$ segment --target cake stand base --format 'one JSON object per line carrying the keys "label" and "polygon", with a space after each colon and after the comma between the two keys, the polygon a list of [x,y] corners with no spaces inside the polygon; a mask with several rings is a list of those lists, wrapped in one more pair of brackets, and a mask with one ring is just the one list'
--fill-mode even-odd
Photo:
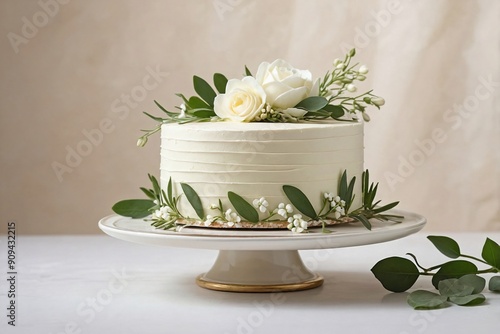
{"label": "cake stand base", "polygon": [[217,258],[213,266],[208,272],[197,277],[196,282],[199,286],[208,289],[220,291],[237,292],[281,292],[307,290],[321,286],[323,282],[323,278],[321,276],[311,272],[304,265],[297,250],[252,251],[244,250],[220,250]]}

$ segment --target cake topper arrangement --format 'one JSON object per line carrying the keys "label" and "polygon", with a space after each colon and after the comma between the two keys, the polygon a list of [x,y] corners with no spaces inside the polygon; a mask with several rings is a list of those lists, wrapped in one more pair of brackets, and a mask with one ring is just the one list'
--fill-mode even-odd
{"label": "cake topper arrangement", "polygon": [[[176,112],[169,111],[155,101],[156,105],[166,114],[162,118],[144,113],[159,123],[153,130],[142,130],[146,133],[138,139],[137,146],[145,146],[149,136],[159,131],[164,124],[175,123],[182,124],[200,122],[229,122],[304,123],[312,121],[358,122],[360,117],[366,122],[370,119],[366,111],[370,105],[379,109],[385,102],[383,98],[373,94],[372,90],[356,95],[356,82],[365,80],[368,72],[367,66],[352,62],[355,52],[354,48],[341,59],[335,59],[331,70],[321,78],[314,80],[310,71],[297,69],[280,59],[270,63],[264,62],[260,64],[254,77],[246,66],[243,79],[228,79],[220,73],[214,74],[213,80],[216,91],[204,80],[197,76],[193,77],[194,89],[198,95],[187,98],[182,94],[177,94],[183,101]],[[180,226],[195,226],[219,228],[286,228],[295,233],[308,232],[308,227],[321,226],[323,232],[328,233],[327,226],[342,223],[359,222],[367,228],[371,229],[370,219],[397,222],[405,217],[385,212],[397,206],[397,201],[382,206],[376,198],[378,184],[370,182],[368,169],[362,173],[362,164],[357,173],[361,180],[360,192],[355,191],[356,177],[348,178],[348,171],[343,169],[339,172],[333,170],[336,192],[320,191],[313,195],[322,199],[312,201],[302,190],[291,184],[276,185],[282,190],[281,200],[271,205],[265,197],[245,198],[231,189],[220,198],[211,203],[203,203],[193,183],[173,181],[171,176],[162,177],[164,190],[154,176],[148,175],[152,186],[140,188],[148,199],[135,199],[120,201],[113,206],[114,212],[127,217],[148,219],[155,228],[176,230]],[[190,205],[189,211],[178,204],[184,196],[184,205]],[[362,197],[355,202],[356,192]],[[321,207],[314,207],[313,203],[321,203]]]}
{"label": "cake topper arrangement", "polygon": [[359,94],[357,90],[356,81],[364,81],[369,70],[366,66],[351,62],[356,52],[353,48],[341,59],[335,59],[331,70],[326,73],[323,78],[313,79],[311,72],[294,68],[284,60],[278,59],[271,63],[265,62],[260,64],[254,77],[245,65],[245,76],[241,79],[227,79],[223,74],[215,73],[213,77],[215,91],[208,82],[197,76],[193,76],[193,87],[198,96],[187,97],[182,94],[177,94],[184,102],[174,111],[169,111],[155,100],[155,104],[166,114],[161,118],[144,112],[148,116],[159,123],[153,130],[142,130],[146,133],[138,139],[137,146],[143,146],[147,143],[148,137],[160,130],[162,124],[169,123],[215,122],[220,121],[243,122],[264,122],[287,123],[306,121],[332,119],[339,121],[357,121],[360,114],[364,121],[371,120],[366,110],[370,105],[379,109],[386,103],[383,98],[373,94],[372,90]]}

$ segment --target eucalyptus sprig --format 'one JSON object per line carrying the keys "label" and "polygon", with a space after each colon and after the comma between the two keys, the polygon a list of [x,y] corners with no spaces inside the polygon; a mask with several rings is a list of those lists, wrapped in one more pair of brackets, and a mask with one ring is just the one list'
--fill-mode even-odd
{"label": "eucalyptus sprig", "polygon": [[167,187],[167,192],[162,190],[156,178],[148,173],[149,180],[152,182],[152,188],[148,189],[143,187],[140,188],[149,199],[134,199],[119,201],[111,208],[115,213],[132,218],[144,218],[151,214],[152,226],[163,229],[171,229],[175,227],[178,219],[184,218],[177,206],[180,196],[173,196],[172,182],[170,178]]}
{"label": "eucalyptus sprig", "polygon": [[[408,297],[408,303],[413,307],[419,309],[430,309],[442,307],[449,301],[458,305],[476,305],[481,303],[486,299],[480,293],[485,285],[485,280],[477,275],[500,272],[500,246],[494,241],[487,238],[482,249],[481,258],[476,257],[462,253],[457,242],[450,237],[442,236],[429,236],[427,237],[440,252],[446,256],[453,259],[463,258],[473,260],[489,267],[485,269],[480,269],[473,263],[464,259],[450,261],[427,268],[422,266],[418,261],[415,255],[407,253],[413,261],[400,257],[389,257],[378,262],[371,270],[375,276],[387,290],[394,292],[403,292],[411,288],[420,276],[432,276],[432,285],[440,291],[440,295],[428,291],[418,290],[411,293]],[[500,292],[500,276],[494,276],[490,278],[488,287],[490,291]]]}

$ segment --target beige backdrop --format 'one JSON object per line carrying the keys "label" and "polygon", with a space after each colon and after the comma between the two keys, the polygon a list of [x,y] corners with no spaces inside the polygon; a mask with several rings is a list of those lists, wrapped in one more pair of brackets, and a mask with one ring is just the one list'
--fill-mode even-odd
{"label": "beige backdrop", "polygon": [[141,111],[156,112],[153,98],[170,107],[180,104],[174,93],[192,94],[191,77],[196,74],[207,78],[218,70],[230,77],[240,77],[244,63],[254,70],[261,61],[282,58],[319,76],[349,47],[357,46],[359,59],[372,70],[364,88],[371,87],[388,101],[382,111],[371,111],[372,122],[366,126],[366,165],[380,184],[383,200],[401,200],[401,207],[428,216],[428,231],[500,230],[500,224],[500,74],[500,0],[310,1],[260,0],[161,1],[35,0],[0,2],[1,144],[1,232],[5,233],[7,220],[17,220],[19,233],[98,233],[97,220],[111,213],[112,204],[121,199],[141,196],[139,186],[147,185],[147,173],[159,173],[159,139],[154,137],[145,148],[134,147],[140,130],[154,125]]}

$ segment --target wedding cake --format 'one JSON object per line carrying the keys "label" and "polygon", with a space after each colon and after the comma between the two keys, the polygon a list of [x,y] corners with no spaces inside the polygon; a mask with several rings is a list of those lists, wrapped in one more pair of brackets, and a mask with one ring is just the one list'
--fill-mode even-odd
{"label": "wedding cake", "polygon": [[161,132],[161,152],[160,181],[150,174],[151,188],[141,188],[148,198],[144,200],[127,200],[116,203],[112,210],[123,215],[150,220],[155,228],[175,229],[181,226],[199,226],[211,228],[287,228],[296,233],[307,232],[310,226],[322,226],[324,231],[329,224],[358,222],[370,229],[370,219],[387,220],[399,217],[383,213],[395,206],[397,201],[381,207],[375,199],[378,184],[369,183],[369,174],[363,165],[363,125],[370,119],[365,110],[370,106],[378,108],[384,104],[384,100],[370,91],[360,94],[355,83],[365,80],[368,68],[350,63],[356,51],[352,49],[344,58],[334,60],[332,69],[320,79],[313,79],[311,72],[295,68],[283,60],[260,64],[255,76],[245,67],[245,76],[240,79],[228,79],[220,73],[214,74],[213,81],[214,88],[204,79],[194,76],[193,83],[197,95],[189,97],[179,94],[183,101],[176,111],[170,111],[154,101],[165,114],[162,118],[145,113],[159,123],[155,128],[146,132],[138,141],[138,146],[146,145],[149,136],[157,132]]}

